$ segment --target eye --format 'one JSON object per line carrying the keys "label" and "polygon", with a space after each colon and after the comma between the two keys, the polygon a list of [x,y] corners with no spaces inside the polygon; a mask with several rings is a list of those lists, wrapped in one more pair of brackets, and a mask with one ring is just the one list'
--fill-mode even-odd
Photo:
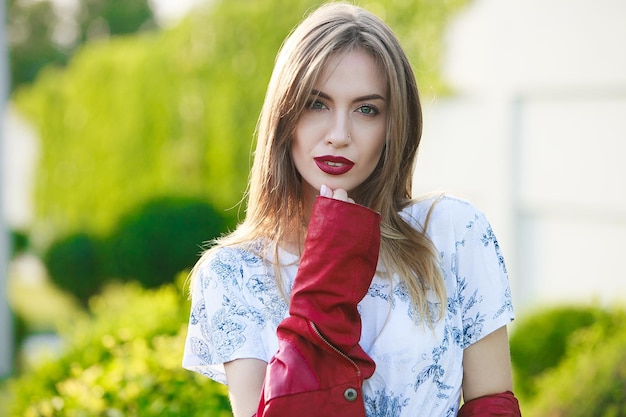
{"label": "eye", "polygon": [[322,110],[326,108],[326,106],[322,101],[318,100],[311,100],[311,101],[307,103],[307,108],[311,109],[312,110]]}
{"label": "eye", "polygon": [[358,107],[356,111],[361,113],[366,116],[373,116],[379,114],[378,110],[375,106],[367,104],[359,107]]}

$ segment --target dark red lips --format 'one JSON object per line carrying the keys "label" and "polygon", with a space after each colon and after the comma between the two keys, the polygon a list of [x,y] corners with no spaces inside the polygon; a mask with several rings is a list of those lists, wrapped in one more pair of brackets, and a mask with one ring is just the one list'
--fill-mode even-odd
{"label": "dark red lips", "polygon": [[331,175],[341,175],[346,173],[351,170],[355,163],[346,158],[337,156],[329,155],[325,155],[323,156],[315,157],[314,159],[318,167],[325,173]]}

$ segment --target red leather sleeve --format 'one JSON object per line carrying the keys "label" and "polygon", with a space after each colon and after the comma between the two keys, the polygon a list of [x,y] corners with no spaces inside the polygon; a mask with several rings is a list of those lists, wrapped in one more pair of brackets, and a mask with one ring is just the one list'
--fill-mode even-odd
{"label": "red leather sleeve", "polygon": [[506,391],[507,392],[479,397],[467,402],[459,409],[458,417],[521,417],[521,413],[518,401],[512,392]]}
{"label": "red leather sleeve", "polygon": [[376,271],[380,242],[380,215],[364,206],[318,196],[309,222],[305,245],[290,297],[289,316],[280,323],[277,330],[279,348],[268,364],[257,413],[257,417],[366,417],[362,392],[363,380],[370,377],[375,369],[375,363],[360,346],[361,320],[357,305],[366,294]]}

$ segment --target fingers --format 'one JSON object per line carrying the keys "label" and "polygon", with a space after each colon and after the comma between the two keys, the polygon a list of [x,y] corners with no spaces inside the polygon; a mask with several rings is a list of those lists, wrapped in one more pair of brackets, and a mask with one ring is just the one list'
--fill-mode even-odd
{"label": "fingers", "polygon": [[337,200],[346,201],[346,202],[351,200],[348,196],[347,192],[343,189],[337,189],[332,191],[332,198]]}
{"label": "fingers", "polygon": [[327,185],[322,185],[320,189],[320,195],[322,196],[339,200],[352,203],[355,203],[353,199],[349,198],[346,190],[340,189],[333,190],[326,186]]}
{"label": "fingers", "polygon": [[333,197],[333,192],[330,188],[323,184],[322,183],[320,190],[320,196],[331,198]]}

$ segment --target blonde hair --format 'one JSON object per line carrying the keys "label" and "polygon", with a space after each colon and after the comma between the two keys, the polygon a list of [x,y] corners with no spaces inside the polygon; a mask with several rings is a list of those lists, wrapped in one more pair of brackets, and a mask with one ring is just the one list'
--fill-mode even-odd
{"label": "blonde hair", "polygon": [[[291,146],[296,124],[325,65],[334,55],[358,49],[366,51],[379,66],[385,76],[389,93],[387,129],[384,149],[379,162],[372,174],[349,195],[358,203],[367,206],[381,213],[381,259],[386,270],[395,272],[406,286],[414,305],[416,315],[431,324],[437,314],[441,318],[445,309],[445,288],[438,265],[438,256],[433,244],[426,235],[426,223],[418,231],[400,217],[399,212],[411,202],[411,183],[414,162],[422,132],[421,107],[414,75],[408,60],[393,32],[378,18],[360,7],[343,3],[329,3],[317,9],[301,22],[284,42],[278,54],[258,123],[256,134],[257,143],[249,184],[246,217],[233,233],[217,241],[217,246],[238,245],[253,242],[264,242],[264,251],[273,250],[277,256],[278,243],[297,230],[299,236],[304,236],[306,229],[304,223],[301,203],[303,196],[300,177],[291,158]],[[435,314],[428,307],[427,294],[432,290],[440,303],[439,311]],[[280,274],[275,273],[276,278],[281,289]],[[275,264],[276,272],[281,267]]]}

